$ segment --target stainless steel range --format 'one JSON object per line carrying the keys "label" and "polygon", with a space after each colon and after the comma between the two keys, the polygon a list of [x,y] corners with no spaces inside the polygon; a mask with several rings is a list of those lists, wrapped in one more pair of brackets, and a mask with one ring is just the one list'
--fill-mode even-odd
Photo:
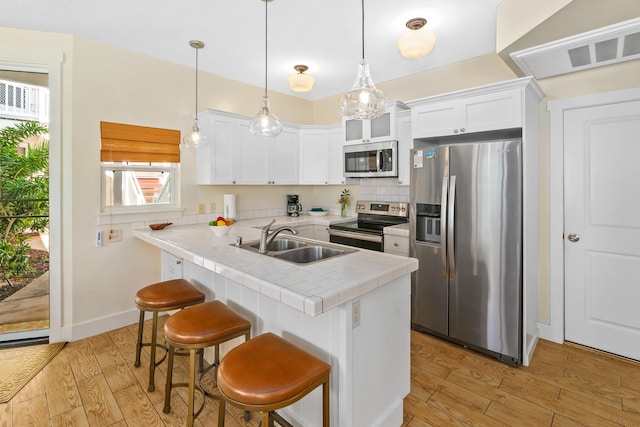
{"label": "stainless steel range", "polygon": [[330,235],[330,242],[361,248],[383,252],[384,248],[384,235],[383,231],[384,227],[401,224],[408,222],[408,203],[399,202],[357,201],[356,206],[357,220],[355,221],[330,225],[329,233]]}

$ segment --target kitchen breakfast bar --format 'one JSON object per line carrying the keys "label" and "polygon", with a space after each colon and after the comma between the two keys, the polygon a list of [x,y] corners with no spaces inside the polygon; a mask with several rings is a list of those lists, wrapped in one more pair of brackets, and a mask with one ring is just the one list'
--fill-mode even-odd
{"label": "kitchen breakfast bar", "polygon": [[[271,218],[238,221],[227,236],[215,236],[205,224],[173,226],[160,230],[134,230],[134,236],[162,250],[163,280],[179,275],[192,282],[207,294],[207,300],[218,299],[252,322],[252,337],[271,331],[331,364],[330,393],[331,425],[348,427],[401,426],[403,417],[403,399],[410,391],[410,274],[419,267],[416,259],[361,249],[307,264],[298,264],[236,246],[237,237],[241,236],[245,245],[260,238],[260,227],[267,224]],[[295,426],[320,426],[322,418],[321,388],[318,388],[300,401],[278,412]],[[322,222],[327,225],[332,219],[278,217],[272,229],[282,225],[300,226]],[[296,240],[312,245],[342,246],[295,236]],[[233,346],[243,342],[238,339],[221,348],[223,356]],[[282,233],[277,237],[290,240],[290,235]]]}

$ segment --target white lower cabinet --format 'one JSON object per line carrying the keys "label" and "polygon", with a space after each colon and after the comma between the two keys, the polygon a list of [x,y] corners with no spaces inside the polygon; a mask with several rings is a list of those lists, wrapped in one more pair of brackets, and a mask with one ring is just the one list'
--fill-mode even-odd
{"label": "white lower cabinet", "polygon": [[400,236],[384,234],[384,252],[396,255],[405,256],[409,256],[409,236]]}
{"label": "white lower cabinet", "polygon": [[178,279],[183,277],[183,261],[182,259],[167,252],[163,250],[161,259],[162,263],[162,271],[161,276],[163,281],[168,280]]}
{"label": "white lower cabinet", "polygon": [[[314,226],[312,225],[305,225],[301,226],[297,226],[294,228],[296,228],[298,232],[298,236],[306,238],[314,238]],[[279,235],[282,237],[286,237],[287,233],[283,233]]]}
{"label": "white lower cabinet", "polygon": [[323,242],[328,242],[330,241],[329,230],[329,226],[327,225],[313,225],[313,238],[316,240],[325,241]]}

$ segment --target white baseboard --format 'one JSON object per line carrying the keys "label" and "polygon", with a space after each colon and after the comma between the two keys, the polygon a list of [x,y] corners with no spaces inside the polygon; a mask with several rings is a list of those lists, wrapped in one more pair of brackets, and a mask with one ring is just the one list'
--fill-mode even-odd
{"label": "white baseboard", "polygon": [[560,344],[563,344],[564,340],[564,336],[563,331],[556,328],[549,324],[538,322],[538,328],[540,333],[539,337],[546,340]]}
{"label": "white baseboard", "polygon": [[139,316],[139,312],[136,308],[128,311],[119,313],[85,322],[68,327],[63,328],[63,335],[66,341],[76,341],[133,324],[138,322]]}

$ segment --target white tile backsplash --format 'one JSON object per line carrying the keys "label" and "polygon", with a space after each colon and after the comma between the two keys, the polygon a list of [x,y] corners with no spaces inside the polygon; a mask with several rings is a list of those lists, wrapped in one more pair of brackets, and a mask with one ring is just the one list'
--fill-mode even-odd
{"label": "white tile backsplash", "polygon": [[399,186],[397,178],[367,178],[360,181],[360,200],[377,201],[402,202],[408,203],[410,195],[410,186]]}

